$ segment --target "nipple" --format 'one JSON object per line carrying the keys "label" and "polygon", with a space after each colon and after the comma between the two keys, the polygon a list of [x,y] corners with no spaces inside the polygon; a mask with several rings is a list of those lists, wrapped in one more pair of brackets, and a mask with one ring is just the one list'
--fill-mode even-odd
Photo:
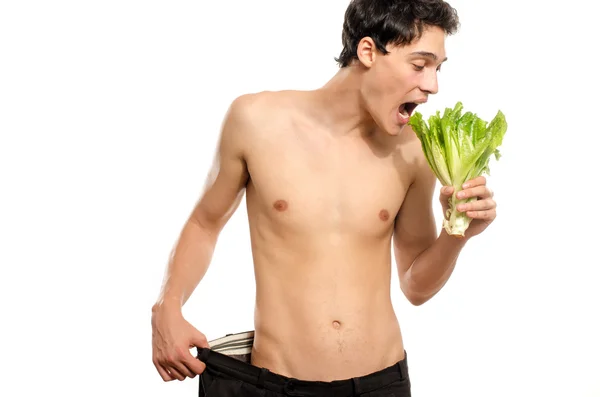
{"label": "nipple", "polygon": [[276,210],[280,212],[284,211],[288,208],[288,204],[287,203],[285,200],[277,200],[273,205],[273,206]]}
{"label": "nipple", "polygon": [[388,211],[384,209],[382,209],[379,213],[379,217],[382,221],[386,221],[388,220],[390,216]]}

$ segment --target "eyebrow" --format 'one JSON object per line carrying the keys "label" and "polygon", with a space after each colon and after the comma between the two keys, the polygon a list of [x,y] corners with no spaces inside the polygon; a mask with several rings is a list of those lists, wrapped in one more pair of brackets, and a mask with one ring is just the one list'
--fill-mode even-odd
{"label": "eyebrow", "polygon": [[[419,56],[430,58],[434,61],[436,61],[438,60],[438,56],[435,54],[431,52],[423,51],[419,51],[409,54]],[[447,57],[441,62],[445,62],[448,58]]]}

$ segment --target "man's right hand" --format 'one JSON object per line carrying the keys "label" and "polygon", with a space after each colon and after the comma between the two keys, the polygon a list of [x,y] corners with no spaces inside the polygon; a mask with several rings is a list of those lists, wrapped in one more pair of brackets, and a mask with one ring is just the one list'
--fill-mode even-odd
{"label": "man's right hand", "polygon": [[194,347],[205,348],[209,347],[206,336],[185,320],[180,311],[176,310],[170,310],[164,307],[154,307],[152,314],[152,334],[153,362],[162,379],[166,382],[177,379],[183,381],[186,377],[193,378],[204,371],[206,365],[191,354],[190,349]]}

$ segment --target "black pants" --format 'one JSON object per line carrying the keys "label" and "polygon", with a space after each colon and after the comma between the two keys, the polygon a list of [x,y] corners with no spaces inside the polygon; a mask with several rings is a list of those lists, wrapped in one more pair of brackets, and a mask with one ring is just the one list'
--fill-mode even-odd
{"label": "black pants", "polygon": [[406,357],[394,365],[368,375],[344,380],[338,380],[329,382],[300,380],[283,376],[213,350],[204,348],[198,350],[198,358],[206,364],[206,369],[199,377],[199,397],[282,397],[286,396],[311,397],[349,397],[353,396],[372,397],[410,397],[411,395],[407,361]]}

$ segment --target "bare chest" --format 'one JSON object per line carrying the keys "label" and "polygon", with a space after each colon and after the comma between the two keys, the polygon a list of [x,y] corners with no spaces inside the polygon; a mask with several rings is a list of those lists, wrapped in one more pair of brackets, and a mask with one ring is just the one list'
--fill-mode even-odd
{"label": "bare chest", "polygon": [[357,233],[374,236],[382,235],[388,232],[402,203],[411,179],[408,165],[404,166],[400,157],[393,153],[376,153],[359,138],[333,140],[292,136],[263,141],[248,163],[251,180],[251,186],[248,191],[249,208],[276,225],[302,232],[316,232]]}

